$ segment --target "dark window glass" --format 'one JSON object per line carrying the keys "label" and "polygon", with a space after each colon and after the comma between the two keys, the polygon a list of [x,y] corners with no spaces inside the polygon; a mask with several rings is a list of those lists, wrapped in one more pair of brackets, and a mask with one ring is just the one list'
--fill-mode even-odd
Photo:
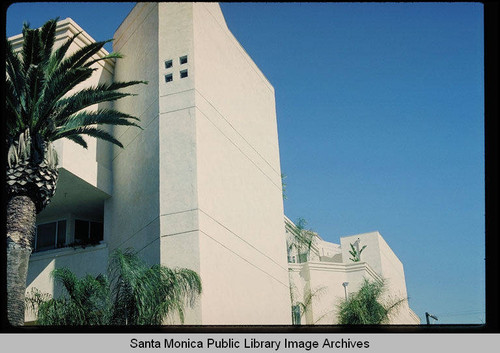
{"label": "dark window glass", "polygon": [[292,316],[293,324],[296,325],[300,325],[301,321],[300,305],[295,305],[293,306],[292,307]]}
{"label": "dark window glass", "polygon": [[66,221],[64,220],[58,222],[57,233],[57,247],[59,248],[64,246],[66,242]]}
{"label": "dark window glass", "polygon": [[165,82],[171,82],[173,80],[173,76],[172,74],[168,74],[166,75],[165,76]]}
{"label": "dark window glass", "polygon": [[89,236],[89,222],[87,221],[79,220],[75,220],[75,241],[76,243],[81,242],[85,242],[88,240]]}
{"label": "dark window glass", "polygon": [[168,60],[166,61],[165,62],[165,68],[170,68],[174,65],[173,64],[172,60]]}
{"label": "dark window glass", "polygon": [[93,242],[97,242],[103,240],[103,224],[99,222],[90,222],[90,240]]}
{"label": "dark window glass", "polygon": [[180,64],[183,65],[181,64],[186,64],[188,61],[187,55],[185,56],[180,57]]}
{"label": "dark window glass", "polygon": [[184,70],[180,71],[180,77],[183,78],[188,77],[188,70]]}
{"label": "dark window glass", "polygon": [[56,222],[48,223],[37,226],[36,241],[36,251],[46,250],[55,248]]}

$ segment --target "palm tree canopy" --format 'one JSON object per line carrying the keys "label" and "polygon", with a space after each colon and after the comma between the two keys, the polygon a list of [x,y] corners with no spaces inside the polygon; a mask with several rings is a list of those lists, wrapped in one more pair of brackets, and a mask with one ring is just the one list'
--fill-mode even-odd
{"label": "palm tree canopy", "polygon": [[95,42],[85,46],[71,54],[67,51],[80,33],[75,34],[54,51],[57,18],[46,22],[40,29],[31,29],[27,23],[23,27],[23,47],[17,55],[10,42],[6,39],[6,109],[4,113],[7,129],[8,148],[24,134],[29,134],[31,141],[30,149],[35,160],[43,159],[47,143],[65,137],[86,148],[87,144],[81,135],[86,135],[103,139],[122,147],[122,144],[109,133],[97,125],[104,124],[138,126],[136,117],[111,109],[101,109],[91,112],[84,109],[99,103],[112,101],[131,95],[131,93],[119,92],[119,89],[146,82],[142,81],[117,82],[103,84],[72,92],[76,86],[90,78],[96,69],[92,66],[97,62],[122,57],[115,52],[98,58],[97,54],[108,41]]}
{"label": "palm tree canopy", "polygon": [[202,290],[201,280],[197,273],[188,269],[171,269],[161,265],[154,265],[150,267],[140,260],[131,248],[124,251],[117,249],[111,255],[108,270],[112,290],[111,297],[114,304],[114,310],[112,316],[112,323],[120,325],[130,324],[135,325],[161,325],[165,317],[169,315],[177,314],[182,322],[184,321],[184,307],[188,305],[192,306]]}
{"label": "palm tree canopy", "polygon": [[57,18],[45,23],[41,28],[31,29],[27,23],[22,28],[23,44],[18,53],[6,37],[6,106],[2,115],[5,119],[7,160],[6,180],[7,202],[7,227],[8,311],[8,319],[12,325],[22,325],[24,321],[24,303],[28,263],[34,237],[36,215],[44,209],[54,195],[58,178],[57,154],[51,142],[65,137],[86,148],[87,144],[82,135],[103,139],[119,146],[124,147],[112,134],[102,128],[102,124],[136,126],[139,118],[111,109],[88,110],[90,107],[105,102],[111,102],[132,94],[118,91],[123,88],[146,82],[136,81],[107,83],[81,89],[77,86],[90,78],[96,69],[94,64],[106,60],[121,58],[117,53],[102,55],[100,51],[108,41],[93,42],[73,52],[69,51],[79,34],[75,34],[55,49]]}
{"label": "palm tree canopy", "polygon": [[386,284],[384,280],[371,282],[365,278],[358,292],[353,294],[346,300],[341,302],[338,306],[338,313],[337,315],[339,324],[348,325],[374,325],[385,324],[389,322],[391,313],[395,310],[406,300],[405,298],[396,300],[391,303],[386,303],[381,301],[381,296],[386,290]]}
{"label": "palm tree canopy", "polygon": [[295,250],[299,256],[305,254],[308,256],[315,243],[316,239],[316,235],[311,229],[306,229],[307,222],[304,218],[299,218],[295,224],[291,224],[287,229],[289,231],[289,235],[287,241],[287,250],[289,255]]}
{"label": "palm tree canopy", "polygon": [[26,298],[26,306],[38,315],[37,324],[48,325],[158,325],[164,324],[164,319],[176,314],[184,323],[184,310],[186,305],[193,306],[202,289],[201,280],[197,273],[188,269],[171,269],[161,265],[148,266],[140,260],[135,250],[129,249],[123,251],[117,248],[110,256],[108,268],[109,277],[102,275],[95,276],[87,275],[82,279],[78,279],[75,274],[66,268],[56,269],[51,273],[56,283],[64,288],[64,295],[58,298],[54,298],[34,288]]}

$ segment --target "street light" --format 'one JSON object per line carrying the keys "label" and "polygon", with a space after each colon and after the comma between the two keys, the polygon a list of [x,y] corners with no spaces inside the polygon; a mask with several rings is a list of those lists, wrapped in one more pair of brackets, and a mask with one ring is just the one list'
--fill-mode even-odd
{"label": "street light", "polygon": [[347,301],[348,298],[347,287],[349,283],[350,282],[343,282],[342,284],[344,288],[345,294],[345,300]]}
{"label": "street light", "polygon": [[426,318],[426,322],[428,326],[430,323],[429,317],[435,319],[437,322],[438,318],[434,315],[430,314],[427,312],[425,312]]}

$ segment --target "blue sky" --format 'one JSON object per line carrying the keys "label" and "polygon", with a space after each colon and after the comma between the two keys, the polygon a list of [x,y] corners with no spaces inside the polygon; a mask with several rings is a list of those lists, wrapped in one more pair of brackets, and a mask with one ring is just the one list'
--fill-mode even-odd
{"label": "blue sky", "polygon": [[[286,173],[287,197],[284,203],[287,216],[293,220],[301,217],[326,240],[338,243],[341,236],[378,230],[404,264],[411,308],[425,321],[425,311],[437,315],[441,324],[481,323],[485,321],[484,238],[484,128],[483,9],[480,3],[222,3],[221,7],[230,29],[275,88],[282,173]],[[19,33],[25,20],[35,27],[54,17],[71,17],[96,40],[110,39],[134,3],[20,3],[11,5],[7,13],[7,37]]]}

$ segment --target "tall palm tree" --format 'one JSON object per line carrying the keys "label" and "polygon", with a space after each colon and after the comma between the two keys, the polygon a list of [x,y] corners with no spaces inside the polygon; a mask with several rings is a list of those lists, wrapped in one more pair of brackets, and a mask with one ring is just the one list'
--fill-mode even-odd
{"label": "tall palm tree", "polygon": [[181,321],[184,322],[184,309],[186,305],[192,306],[202,289],[200,278],[196,272],[188,269],[172,269],[159,265],[148,266],[138,258],[137,253],[129,249],[122,251],[118,249],[114,251],[110,257],[109,268],[110,281],[103,274],[96,277],[89,275],[80,280],[69,270],[64,268],[54,270],[53,275],[56,282],[63,285],[65,292],[62,297],[55,299],[35,289],[26,298],[27,307],[33,310],[38,315],[37,324],[48,325],[162,325],[165,319],[177,314]]}
{"label": "tall palm tree", "polygon": [[391,302],[383,302],[381,297],[386,289],[386,285],[384,281],[378,281],[370,282],[365,277],[359,290],[353,294],[346,300],[341,302],[338,306],[338,311],[337,315],[338,323],[342,325],[372,325],[387,324],[390,320],[390,316],[406,299],[398,299]]}
{"label": "tall palm tree", "polygon": [[6,127],[7,173],[6,191],[7,195],[7,293],[8,319],[12,325],[22,325],[24,321],[24,298],[28,263],[34,236],[36,215],[44,209],[54,195],[58,178],[57,157],[52,142],[61,138],[67,138],[86,148],[87,144],[82,135],[99,138],[123,147],[119,141],[98,125],[104,124],[137,126],[135,117],[112,109],[99,109],[91,111],[85,109],[95,104],[112,101],[131,95],[116,90],[145,82],[141,81],[119,82],[98,85],[73,92],[74,87],[90,78],[95,70],[92,66],[99,61],[121,58],[119,54],[113,53],[100,57],[96,55],[108,41],[91,43],[71,54],[67,51],[80,33],[72,36],[59,49],[54,50],[57,22],[56,18],[47,22],[39,29],[31,29],[27,23],[23,27],[23,45],[18,55],[6,38],[6,107],[4,114]]}

